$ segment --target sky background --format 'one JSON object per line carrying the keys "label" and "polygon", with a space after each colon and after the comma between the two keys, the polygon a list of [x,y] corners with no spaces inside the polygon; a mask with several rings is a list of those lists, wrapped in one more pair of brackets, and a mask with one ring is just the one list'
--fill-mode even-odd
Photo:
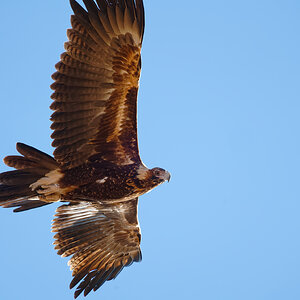
{"label": "sky background", "polygon": [[[116,280],[108,282],[98,291],[89,293],[88,299],[115,300],[192,299],[215,300],[300,300],[300,141],[299,136],[300,114],[300,4],[299,0],[205,1],[173,1],[145,0],[146,26],[143,49],[143,65],[138,104],[138,122],[140,153],[145,164],[150,167],[159,166],[171,171],[172,180],[140,198],[139,219],[142,231],[142,243],[143,261],[123,270]],[[2,1],[0,24],[1,45],[0,49],[1,65],[0,156],[15,154],[15,142],[20,141],[52,154],[49,115],[51,74],[55,71],[54,66],[62,52],[71,13],[67,0],[29,1]],[[50,224],[57,204],[15,215],[10,209],[0,209],[0,300],[73,299],[73,292],[68,287],[71,277],[66,258],[60,258],[52,248],[53,235],[50,231]],[[8,171],[7,167],[1,164],[0,171]]]}

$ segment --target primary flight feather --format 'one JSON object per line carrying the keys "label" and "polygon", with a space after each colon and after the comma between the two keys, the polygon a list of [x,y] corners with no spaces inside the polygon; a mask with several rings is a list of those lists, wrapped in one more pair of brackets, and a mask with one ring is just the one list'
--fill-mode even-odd
{"label": "primary flight feather", "polygon": [[72,28],[67,31],[69,41],[65,45],[66,52],[61,55],[61,61],[55,65],[57,72],[51,75],[55,82],[50,86],[54,91],[51,97],[54,100],[50,108],[55,112],[51,115],[53,134],[54,158],[28,145],[17,143],[17,149],[21,156],[7,156],[3,162],[17,170],[0,174],[0,206],[5,207],[15,207],[15,212],[23,211],[60,201],[67,203],[57,208],[52,230],[55,234],[55,248],[62,257],[72,256],[69,262],[73,277],[70,288],[76,287],[75,298],[83,292],[85,296],[92,290],[96,291],[105,281],[113,279],[121,272],[124,267],[141,260],[140,240],[141,236],[137,216],[138,197],[152,189],[170,178],[170,174],[162,168],[148,169],[142,162],[139,155],[137,139],[137,98],[141,65],[141,51],[144,29],[144,9],[142,0],[95,0],[83,0],[86,9],[82,8],[75,0],[69,0],[74,13],[71,18]]}

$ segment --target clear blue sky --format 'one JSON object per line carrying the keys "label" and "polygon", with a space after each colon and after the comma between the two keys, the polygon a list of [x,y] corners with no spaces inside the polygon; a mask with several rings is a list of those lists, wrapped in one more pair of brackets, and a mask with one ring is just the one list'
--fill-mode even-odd
{"label": "clear blue sky", "polygon": [[[171,182],[140,198],[139,217],[142,233],[143,262],[124,269],[116,280],[107,283],[96,293],[90,293],[89,299],[115,300],[192,299],[215,300],[300,300],[300,117],[300,50],[299,27],[300,2],[296,0],[208,1],[173,1],[145,0],[146,16],[146,29],[143,50],[143,65],[139,97],[139,138],[141,157],[149,167],[162,166],[172,173]],[[29,0],[25,1],[4,1],[0,6],[1,65],[0,156],[15,154],[15,142],[22,141],[52,154],[49,115],[51,75],[63,49],[71,11],[67,0],[44,1]],[[1,245],[0,300],[73,299],[73,292],[67,288],[71,278],[66,259],[60,258],[53,249],[50,227],[56,204],[21,214],[14,214],[8,209],[0,209],[0,229]],[[0,171],[9,170],[1,163]]]}

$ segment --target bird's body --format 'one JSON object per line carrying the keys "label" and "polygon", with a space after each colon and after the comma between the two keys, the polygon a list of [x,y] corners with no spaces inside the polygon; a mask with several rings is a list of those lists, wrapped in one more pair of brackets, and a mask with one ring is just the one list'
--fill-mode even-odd
{"label": "bird's body", "polygon": [[153,171],[148,169],[142,164],[134,164],[119,166],[108,161],[94,159],[84,164],[67,170],[56,169],[48,173],[43,177],[30,186],[35,190],[37,190],[40,195],[44,196],[45,201],[53,202],[55,198],[69,201],[81,199],[89,199],[90,201],[113,202],[123,202],[139,196],[149,191],[159,184],[164,182],[168,178],[155,180]]}
{"label": "bird's body", "polygon": [[60,256],[72,256],[69,262],[74,277],[70,285],[71,289],[78,284],[75,294],[75,298],[83,292],[86,296],[92,289],[96,291],[104,282],[115,278],[124,267],[141,260],[140,242],[141,236],[137,216],[138,197],[149,191],[170,178],[170,173],[160,168],[148,169],[140,159],[137,140],[137,98],[141,65],[140,55],[144,29],[144,10],[142,0],[116,0],[112,1],[100,0],[83,0],[87,11],[82,8],[75,0],[70,0],[74,14],[71,18],[72,29],[67,30],[69,40],[65,45],[66,52],[62,54],[60,62],[56,66],[57,72],[51,77],[56,81],[50,86],[54,91],[51,97],[54,101],[50,107],[55,112],[51,115],[53,134],[54,158],[34,148],[21,143],[17,143],[17,150],[22,155],[5,157],[4,162],[17,170],[0,173],[0,207],[15,207],[15,212],[24,211],[60,201],[65,203],[57,209],[52,229],[55,234],[55,248]]}

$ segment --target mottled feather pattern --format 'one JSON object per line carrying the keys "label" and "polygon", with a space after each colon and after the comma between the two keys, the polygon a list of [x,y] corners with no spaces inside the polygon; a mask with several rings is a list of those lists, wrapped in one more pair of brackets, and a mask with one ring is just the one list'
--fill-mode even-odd
{"label": "mottled feather pattern", "polygon": [[141,261],[140,240],[140,231],[137,218],[137,199],[121,203],[105,205],[98,203],[79,202],[61,206],[57,210],[52,228],[52,232],[56,232],[55,237],[56,241],[54,243],[58,253],[64,257],[73,255],[69,262],[74,278],[71,284],[71,288],[81,281],[74,296],[78,296],[81,292],[85,291],[85,295],[89,293],[92,289],[96,290],[102,284],[107,280],[115,278],[122,268],[135,261]]}
{"label": "mottled feather pattern", "polygon": [[[136,107],[138,84],[140,73],[140,53],[144,27],[143,4],[139,1],[96,2],[89,0],[84,1],[87,12],[75,1],[71,0],[71,5],[75,14],[71,17],[72,29],[68,30],[68,36],[69,40],[65,45],[66,52],[61,56],[61,61],[56,66],[57,71],[52,77],[55,81],[50,87],[55,91],[52,95],[53,103],[51,107],[54,111],[51,118],[54,131],[52,138],[54,138],[53,145],[56,149],[54,153],[56,160],[61,163],[62,168],[69,168],[74,167],[88,160],[89,156],[98,153],[100,158],[110,160],[119,164],[128,164],[139,161],[137,140],[136,115]],[[87,127],[91,130],[82,130]],[[70,126],[73,130],[69,130]]]}
{"label": "mottled feather pattern", "polygon": [[116,278],[123,268],[141,260],[140,242],[141,238],[137,215],[138,197],[170,179],[170,174],[162,168],[148,169],[140,159],[137,140],[137,99],[141,66],[141,51],[144,29],[144,9],[142,0],[83,0],[86,10],[74,0],[70,0],[74,15],[70,17],[72,28],[67,31],[68,40],[65,44],[65,50],[55,67],[57,71],[52,76],[54,83],[50,86],[54,91],[50,98],[54,100],[50,107],[54,111],[51,117],[53,133],[54,158],[32,147],[18,143],[17,150],[21,155],[8,156],[3,160],[7,165],[17,170],[0,173],[0,207],[14,207],[16,212],[27,210],[59,201],[68,203],[57,208],[52,230],[55,234],[55,248],[58,254],[64,257],[71,256],[69,263],[73,277],[70,288],[77,286],[74,296],[87,295],[92,290],[96,291],[106,281]]}

